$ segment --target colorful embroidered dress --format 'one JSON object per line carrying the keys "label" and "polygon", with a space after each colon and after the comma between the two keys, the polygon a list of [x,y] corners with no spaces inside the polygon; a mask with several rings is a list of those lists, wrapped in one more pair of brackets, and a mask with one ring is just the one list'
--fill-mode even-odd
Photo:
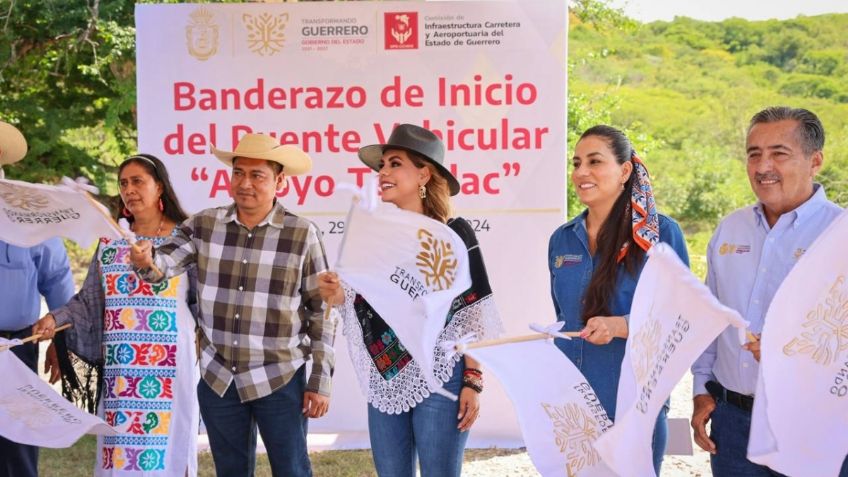
{"label": "colorful embroidered dress", "polygon": [[[117,436],[98,436],[98,461],[95,467],[95,476],[173,476],[196,475],[196,448],[199,414],[195,388],[199,378],[194,339],[194,322],[186,301],[188,282],[186,275],[177,276],[159,284],[147,284],[133,272],[129,264],[129,246],[126,241],[102,238],[97,253],[105,296],[103,343],[103,393],[98,412],[105,421],[120,431]],[[160,246],[165,241],[164,237],[147,238],[139,237]]]}

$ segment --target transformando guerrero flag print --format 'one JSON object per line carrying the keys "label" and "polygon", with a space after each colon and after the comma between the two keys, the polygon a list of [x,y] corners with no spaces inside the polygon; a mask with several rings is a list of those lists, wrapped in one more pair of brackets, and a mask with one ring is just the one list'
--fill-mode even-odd
{"label": "transformando guerrero flag print", "polygon": [[355,201],[351,208],[336,270],[342,280],[363,297],[392,328],[411,355],[419,362],[432,391],[457,398],[444,390],[432,371],[434,367],[434,352],[439,335],[444,327],[453,300],[471,286],[468,254],[463,240],[448,226],[420,214],[399,209],[392,205],[376,204],[376,197],[371,197],[370,204],[360,204]]}

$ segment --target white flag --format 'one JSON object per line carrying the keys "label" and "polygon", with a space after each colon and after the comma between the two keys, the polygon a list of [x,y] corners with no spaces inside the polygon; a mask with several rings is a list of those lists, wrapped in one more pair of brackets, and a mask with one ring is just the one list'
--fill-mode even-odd
{"label": "white flag", "polygon": [[652,436],[658,414],[675,386],[694,362],[716,337],[729,325],[744,327],[746,323],[737,312],[719,303],[706,286],[700,282],[680,260],[672,248],[662,242],[650,248],[647,262],[642,271],[636,288],[629,319],[629,335],[623,360],[617,396],[617,411],[613,429],[600,438],[596,446],[607,465],[621,475],[655,476],[652,454]]}
{"label": "white flag", "polygon": [[34,246],[50,238],[60,236],[73,240],[82,246],[87,246],[102,236],[120,238],[119,234],[112,226],[108,218],[108,211],[100,205],[93,203],[81,192],[65,186],[55,186],[0,179],[0,240],[22,247]]}
{"label": "white flag", "polygon": [[761,344],[761,360],[747,456],[752,461],[769,467],[781,473],[794,476],[836,476],[848,452],[848,262],[845,258],[845,245],[848,240],[848,212],[844,212],[822,234],[802,256],[786,277],[775,295],[766,315]]}
{"label": "white flag", "polygon": [[510,398],[516,411],[528,453],[537,470],[543,477],[564,476],[615,476],[603,463],[593,446],[596,439],[611,428],[612,423],[592,388],[574,364],[550,340],[540,340],[511,343],[468,349],[464,352],[478,360],[499,379]]}
{"label": "white flag", "polygon": [[417,361],[430,385],[431,391],[456,398],[444,390],[434,374],[434,351],[439,335],[444,327],[452,301],[471,286],[468,253],[463,240],[448,226],[418,213],[403,210],[391,205],[358,205],[354,203],[346,222],[342,248],[336,267],[338,275],[368,302],[395,332],[404,346]]}
{"label": "white flag", "polygon": [[[42,447],[61,448],[69,447],[86,433],[108,435],[115,435],[116,431],[99,418],[84,412],[56,392],[23,363],[8,349],[2,349],[0,353],[0,373],[3,377],[3,383],[0,387],[0,435],[14,442]],[[0,340],[3,345],[10,344],[7,340]]]}

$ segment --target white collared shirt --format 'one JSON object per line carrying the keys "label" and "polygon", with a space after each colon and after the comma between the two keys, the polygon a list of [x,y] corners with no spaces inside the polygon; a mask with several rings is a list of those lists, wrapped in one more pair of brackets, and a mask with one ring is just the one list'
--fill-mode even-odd
{"label": "white collared shirt", "polygon": [[[720,223],[708,245],[707,256],[708,266],[707,285],[720,302],[736,310],[750,323],[749,330],[755,333],[761,332],[768,307],[782,282],[800,257],[833,220],[844,210],[826,198],[824,187],[815,183],[812,197],[793,211],[781,215],[773,227],[769,227],[761,203],[735,211]],[[741,348],[737,329],[728,327],[695,362],[692,368],[694,378],[693,395],[706,394],[705,383],[715,379],[727,389],[746,395],[754,395],[758,372],[758,364],[751,353]]]}

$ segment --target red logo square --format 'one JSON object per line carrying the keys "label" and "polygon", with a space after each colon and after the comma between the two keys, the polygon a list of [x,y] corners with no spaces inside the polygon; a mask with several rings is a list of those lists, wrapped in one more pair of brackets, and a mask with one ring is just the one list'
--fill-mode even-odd
{"label": "red logo square", "polygon": [[385,49],[393,50],[396,49],[418,49],[418,12],[386,12],[384,15],[385,31],[384,35],[385,39]]}

